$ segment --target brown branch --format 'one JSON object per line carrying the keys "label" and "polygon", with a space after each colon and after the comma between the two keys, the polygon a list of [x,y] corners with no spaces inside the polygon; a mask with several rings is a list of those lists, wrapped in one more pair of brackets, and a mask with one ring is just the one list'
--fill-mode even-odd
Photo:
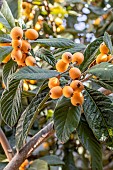
{"label": "brown branch", "polygon": [[23,162],[24,162],[27,157],[31,155],[31,154],[34,150],[35,149],[46,140],[48,139],[46,138],[48,138],[54,134],[54,131],[53,122],[50,123],[41,130],[34,136],[31,139],[22,149],[18,152],[8,164],[4,169],[5,170],[18,170],[18,169]]}
{"label": "brown branch", "polygon": [[0,142],[2,146],[5,153],[5,155],[6,155],[8,160],[11,161],[12,157],[13,159],[13,155],[14,155],[9,143],[4,133],[0,127]]}

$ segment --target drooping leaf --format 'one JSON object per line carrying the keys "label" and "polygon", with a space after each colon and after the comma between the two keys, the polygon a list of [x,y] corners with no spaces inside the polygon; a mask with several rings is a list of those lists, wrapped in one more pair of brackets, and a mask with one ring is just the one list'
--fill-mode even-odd
{"label": "drooping leaf", "polygon": [[[108,137],[113,138],[113,121],[112,123],[113,117],[113,109],[112,102],[109,97],[106,96],[100,92],[86,87],[86,91],[85,89],[84,94],[85,100],[83,106],[84,113],[87,121],[94,134],[98,140],[104,140]],[[112,130],[112,134],[111,132]]]}
{"label": "drooping leaf", "polygon": [[28,79],[33,80],[37,79],[35,80],[40,80],[47,79],[51,77],[57,76],[59,73],[53,70],[41,69],[40,69],[37,67],[31,66],[27,66],[29,67],[24,67],[18,71],[19,72],[13,74],[11,78],[11,79],[14,78],[19,80],[22,79]]}
{"label": "drooping leaf", "polygon": [[88,67],[93,61],[95,58],[96,54],[98,51],[98,49],[100,45],[103,41],[103,37],[99,37],[101,38],[98,38],[91,43],[89,44],[84,53],[84,58],[85,56],[84,62],[81,64],[80,69],[83,71],[85,71]]}
{"label": "drooping leaf", "polygon": [[84,116],[82,114],[80,122],[77,128],[77,132],[80,140],[81,142],[88,151],[90,152],[91,156],[91,164],[92,170],[100,170],[104,169],[102,167],[102,147],[99,141],[97,141],[97,140],[89,126]]}
{"label": "drooping leaf", "polygon": [[12,60],[9,61],[9,62],[4,65],[3,69],[2,78],[5,85],[7,86],[8,76],[12,74],[16,71],[17,67],[17,63]]}
{"label": "drooping leaf", "polygon": [[64,163],[58,156],[54,155],[49,155],[47,156],[41,157],[40,159],[45,161],[49,164],[47,165],[53,166],[64,165]]}
{"label": "drooping leaf", "polygon": [[105,88],[106,89],[113,91],[113,81],[103,80],[93,79],[89,79],[92,81]]}
{"label": "drooping leaf", "polygon": [[0,21],[6,28],[10,30],[12,28],[15,26],[15,21],[12,14],[10,9],[6,1],[4,0],[3,1],[3,2],[2,6],[0,10]]}
{"label": "drooping leaf", "polygon": [[76,107],[71,104],[70,99],[65,98],[63,97],[62,99],[58,101],[57,105],[54,112],[54,120],[55,128],[58,139],[62,141],[62,142],[66,142],[69,139],[70,135],[75,129],[78,125],[80,118],[80,107]]}
{"label": "drooping leaf", "polygon": [[71,40],[63,38],[51,38],[49,39],[38,39],[34,41],[30,41],[30,43],[34,43],[41,44],[48,46],[56,47],[61,48],[62,48],[66,47],[64,48],[69,47],[73,47],[74,46],[74,42]]}
{"label": "drooping leaf", "polygon": [[42,160],[36,159],[38,160],[33,161],[33,162],[30,166],[29,170],[48,170],[48,166],[47,162],[46,162]]}
{"label": "drooping leaf", "polygon": [[110,52],[110,54],[113,54],[113,50],[112,46],[111,37],[106,31],[104,34],[103,40],[108,48],[109,48]]}
{"label": "drooping leaf", "polygon": [[56,61],[55,58],[49,50],[42,48],[40,49],[37,51],[36,50],[35,56],[36,56],[41,59],[45,61],[49,64],[53,66],[55,66]]}
{"label": "drooping leaf", "polygon": [[1,63],[3,59],[9,54],[10,54],[13,48],[10,46],[3,46],[5,47],[0,47],[0,61]]}
{"label": "drooping leaf", "polygon": [[43,94],[38,94],[32,99],[31,103],[30,103],[22,114],[18,122],[18,124],[16,130],[16,146],[19,150],[22,147],[27,137],[29,131],[31,127],[35,120],[36,116],[39,112],[39,111],[41,104],[42,101],[46,101],[48,98],[49,97],[45,95],[48,93],[41,93]]}
{"label": "drooping leaf", "polygon": [[96,76],[101,79],[104,80],[112,81],[113,79],[113,64],[105,62],[103,62],[101,63],[96,65],[87,70],[87,73],[89,73]]}
{"label": "drooping leaf", "polygon": [[6,34],[0,30],[0,43],[10,43],[11,41],[11,39],[9,35],[7,34]]}
{"label": "drooping leaf", "polygon": [[6,124],[7,124],[11,127],[15,125],[19,117],[21,110],[21,90],[22,92],[21,84],[19,80],[13,80],[9,82],[8,89],[5,89],[2,95],[1,100],[1,107],[0,107],[2,118]]}

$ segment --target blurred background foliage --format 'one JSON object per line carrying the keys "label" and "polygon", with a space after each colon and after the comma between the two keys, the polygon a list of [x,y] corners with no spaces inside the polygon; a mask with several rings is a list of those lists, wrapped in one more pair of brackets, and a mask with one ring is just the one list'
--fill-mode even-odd
{"label": "blurred background foliage", "polygon": [[[102,36],[106,30],[111,36],[113,33],[113,10],[112,12],[113,4],[113,0],[50,0],[29,0],[27,1],[23,1],[22,5],[21,18],[19,18],[19,23],[24,29],[28,28],[32,28],[36,29],[39,33],[39,38],[50,38],[54,37],[61,38],[67,38],[72,40],[77,43],[81,43],[86,45],[93,41],[98,37]],[[86,170],[90,169],[90,156],[88,152],[81,144],[75,132],[70,136],[70,139],[67,143],[63,144],[54,136],[49,139],[33,152],[29,159],[29,163],[22,169],[37,170]],[[45,107],[44,111],[41,111],[31,129],[27,141],[52,119],[53,114],[54,102],[49,101]],[[35,95],[39,87],[42,82],[31,80],[24,80],[23,87],[22,99],[23,111],[28,105],[32,99]],[[103,144],[103,160],[104,170],[113,170],[113,153],[107,148]],[[3,129],[11,145],[15,152],[15,128],[11,129],[3,122],[1,122],[2,129]],[[18,1],[14,0],[7,0],[7,1],[15,19],[18,18]],[[2,170],[7,162],[4,152],[0,145],[0,170]],[[2,79],[0,79],[0,96],[2,93],[4,88],[4,84],[2,83]],[[41,60],[40,61],[40,65],[46,68],[50,66],[47,63]],[[2,68],[4,64],[1,62],[0,69],[0,77],[2,77]],[[0,29],[5,32],[6,31],[2,24],[0,24]],[[43,45],[34,46],[37,50],[41,47],[45,47]],[[48,91],[47,85],[42,92]],[[50,46],[50,50],[54,51],[54,48]],[[52,156],[47,157],[47,155],[56,155],[57,157]],[[59,158],[62,160],[60,162]],[[31,164],[33,166],[28,166]],[[63,83],[65,80],[62,80]],[[56,161],[58,158],[58,162]]]}

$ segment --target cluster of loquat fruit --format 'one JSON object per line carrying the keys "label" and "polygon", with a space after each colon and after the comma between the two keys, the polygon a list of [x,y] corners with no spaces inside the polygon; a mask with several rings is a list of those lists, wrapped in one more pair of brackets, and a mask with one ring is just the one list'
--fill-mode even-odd
{"label": "cluster of loquat fruit", "polygon": [[23,38],[24,32],[20,27],[14,27],[11,31],[10,35],[12,39],[12,42],[11,42],[13,49],[11,53],[11,58],[20,66],[32,66],[36,65],[36,61],[34,57],[31,55],[30,54],[31,46],[29,42],[26,40],[36,40],[38,38],[38,34],[36,30],[32,29],[27,29],[25,32],[25,39],[26,37],[25,41]]}
{"label": "cluster of loquat fruit", "polygon": [[[84,60],[84,55],[82,53],[78,52],[74,53],[73,56],[70,52],[66,52],[62,55],[62,59],[59,60],[56,64],[56,70],[61,73],[64,73],[69,71],[70,83],[62,88],[60,85],[59,75],[58,77],[53,77],[49,79],[48,85],[50,89],[50,97],[53,99],[57,99],[61,97],[63,95],[67,98],[71,98],[71,101],[72,105],[77,106],[82,105],[84,101],[84,97],[82,93],[82,91],[84,88],[84,86],[80,80],[81,76],[81,72],[78,68],[73,65],[77,64],[75,65],[80,65]],[[72,62],[72,66],[71,64]]]}
{"label": "cluster of loquat fruit", "polygon": [[100,53],[96,58],[96,64],[98,64],[102,62],[107,62],[113,57],[111,56],[113,55],[109,54],[109,50],[107,46],[106,46],[104,42],[101,44],[100,43],[99,51],[100,49]]}

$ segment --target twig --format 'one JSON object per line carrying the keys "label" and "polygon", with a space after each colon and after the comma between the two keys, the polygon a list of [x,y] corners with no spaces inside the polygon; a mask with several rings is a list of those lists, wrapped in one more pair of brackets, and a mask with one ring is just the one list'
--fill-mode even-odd
{"label": "twig", "polygon": [[9,143],[4,133],[0,127],[0,142],[7,157],[10,162],[13,157],[13,155],[14,155]]}
{"label": "twig", "polygon": [[31,139],[19,152],[19,153],[16,154],[13,158],[3,170],[18,170],[18,169],[23,162],[24,162],[27,157],[31,155],[34,150],[35,149],[46,140],[48,139],[46,138],[48,138],[54,134],[54,131],[53,122],[50,123],[41,130],[34,136]]}

